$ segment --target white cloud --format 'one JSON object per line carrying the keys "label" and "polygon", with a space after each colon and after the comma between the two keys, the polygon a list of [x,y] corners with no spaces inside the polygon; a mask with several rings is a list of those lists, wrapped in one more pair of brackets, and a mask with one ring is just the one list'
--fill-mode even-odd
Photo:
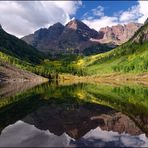
{"label": "white cloud", "polygon": [[139,3],[139,11],[142,15],[138,20],[139,23],[144,23],[144,22],[148,17],[148,1],[141,1],[137,2]]}
{"label": "white cloud", "polygon": [[88,12],[86,12],[83,16],[83,20],[81,20],[91,28],[95,29],[95,30],[99,31],[99,29],[103,27],[116,25],[118,22],[118,21],[117,17],[115,17],[105,16],[104,11],[104,7],[103,7],[99,5],[99,6],[96,7],[98,8],[93,9]]}
{"label": "white cloud", "polygon": [[125,23],[137,21],[138,18],[141,17],[142,14],[139,13],[139,5],[134,5],[136,6],[133,6],[126,11],[125,11],[120,14],[120,18],[119,21]]}
{"label": "white cloud", "polygon": [[58,7],[63,9],[66,13],[71,14],[75,14],[78,8],[82,5],[82,1],[54,1],[54,2]]}
{"label": "white cloud", "polygon": [[103,7],[99,5],[98,7],[97,5],[97,8],[92,9],[84,14],[83,17],[85,19],[91,19],[97,17],[95,16],[99,17],[104,16],[104,7]]}
{"label": "white cloud", "polygon": [[[57,22],[61,22],[62,24],[66,24],[74,16],[76,12],[82,5],[82,1],[0,1],[0,22],[5,30],[10,33],[20,37],[29,34],[42,27],[48,27],[53,24]],[[83,19],[82,21],[92,28],[99,30],[101,27],[110,26],[123,23],[125,24],[132,21],[141,23],[145,23],[144,22],[148,16],[148,1],[138,1],[136,5],[130,8],[125,11],[116,12],[115,11],[116,15],[110,16],[105,15],[104,10],[105,8],[101,6],[97,6],[96,8],[91,10],[83,15]]]}
{"label": "white cloud", "polygon": [[104,11],[104,7],[100,6],[99,5],[96,9],[92,9],[92,12],[94,16],[104,16],[104,12],[102,11]]}
{"label": "white cloud", "polygon": [[61,22],[63,24],[67,23],[70,19],[70,16],[75,14],[78,8],[82,5],[82,1],[1,1],[0,4],[0,22],[5,30],[17,36],[23,36],[29,34],[33,32],[37,29],[43,27],[47,27],[57,22]]}
{"label": "white cloud", "polygon": [[89,27],[94,29],[98,31],[99,31],[100,28],[108,26],[112,26],[118,24],[118,20],[117,22],[118,19],[115,17],[104,16],[99,19],[87,19],[82,21],[87,24]]}
{"label": "white cloud", "polygon": [[[98,10],[98,17],[96,17],[97,15],[97,9],[92,9],[91,12],[95,12],[90,16],[90,14],[89,16],[90,12],[85,13],[84,16],[83,22],[85,23],[92,28],[98,30],[102,27],[111,26],[119,24],[126,24],[130,22],[135,22],[144,23],[148,16],[148,1],[138,1],[136,5],[133,6],[125,11],[115,12],[116,13],[112,16],[105,16],[104,12],[104,8],[100,9],[100,13]],[[101,15],[102,12],[102,17]]]}
{"label": "white cloud", "polygon": [[126,11],[122,12],[120,16],[120,20],[121,22],[125,22],[127,23],[132,21],[136,21],[140,23],[145,23],[143,22],[147,19],[148,15],[148,1],[138,1],[138,4],[134,6],[133,6]]}
{"label": "white cloud", "polygon": [[126,11],[122,12],[121,12],[119,16],[120,16],[119,22],[126,23],[134,21],[134,22],[145,23],[143,22],[147,19],[148,15],[148,1],[138,1],[138,4],[134,6],[133,6]]}
{"label": "white cloud", "polygon": [[89,26],[89,27],[94,29],[98,31],[99,31],[99,29],[103,27],[117,25],[118,23],[118,17],[114,16],[105,16],[104,11],[104,7],[100,6],[99,6],[95,9],[90,10],[92,11],[86,12],[83,16],[83,20],[81,20]]}

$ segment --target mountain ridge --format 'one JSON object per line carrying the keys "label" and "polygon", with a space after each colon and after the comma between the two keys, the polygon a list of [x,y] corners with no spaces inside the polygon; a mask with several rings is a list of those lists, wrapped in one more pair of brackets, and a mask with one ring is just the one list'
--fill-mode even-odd
{"label": "mountain ridge", "polygon": [[[65,26],[60,23],[57,23],[53,25],[48,28],[42,28],[34,32],[34,34],[31,34],[23,37],[22,40],[33,46],[39,50],[43,52],[48,53],[48,52],[53,54],[58,53],[67,53],[80,54],[84,54],[85,56],[85,51],[83,50],[89,49],[88,53],[91,53],[91,49],[89,48],[92,48],[92,55],[95,50],[95,53],[102,53],[103,51],[102,49],[107,48],[105,49],[108,49],[103,52],[110,50],[115,47],[119,45],[117,41],[119,41],[117,39],[113,39],[113,38],[117,38],[118,34],[116,35],[117,34],[111,35],[113,34],[111,30],[113,30],[110,26],[109,28],[108,26],[110,32],[103,32],[103,27],[99,32],[94,29],[90,28],[86,24],[79,20],[75,19],[67,23]],[[127,38],[123,40],[122,43],[126,41],[127,41],[140,26],[141,25],[135,23],[131,29],[133,33],[131,33],[124,38]],[[120,25],[117,25],[112,27],[115,28],[114,30],[119,30],[117,27]],[[121,24],[119,28],[123,27]],[[109,34],[109,37],[107,37],[107,34]],[[122,31],[119,33],[122,34]],[[115,31],[118,32],[120,32],[119,31]],[[109,39],[112,38],[111,40]],[[121,45],[121,40],[120,43]]]}
{"label": "mountain ridge", "polygon": [[101,43],[107,43],[111,42],[111,43],[115,42],[113,43],[117,45],[122,45],[120,44],[124,43],[130,39],[134,34],[142,25],[143,24],[137,23],[132,22],[127,24],[121,25],[122,24],[115,25],[111,27],[104,27],[99,30],[99,32],[102,38],[100,40]]}
{"label": "mountain ridge", "polygon": [[22,40],[13,35],[10,34],[3,30],[2,26],[0,29],[0,51],[2,51],[2,52],[11,56],[13,56],[21,60],[22,60],[33,63],[39,63],[44,56],[45,55],[41,52],[40,52],[32,46],[28,44]]}
{"label": "mountain ridge", "polygon": [[[49,34],[42,37],[43,38],[38,39],[40,36],[40,34],[36,34],[39,32],[35,31],[34,34],[33,34],[23,37],[22,40],[23,40],[35,47],[39,50],[45,52],[59,52],[61,51],[66,53],[70,51],[74,52],[74,53],[78,51],[78,52],[80,51],[81,52],[80,48],[82,48],[89,47],[89,45],[94,45],[94,42],[89,41],[90,38],[97,38],[98,36],[98,32],[93,29],[91,29],[86,25],[82,22],[78,20],[72,20],[64,26],[62,24],[58,23],[56,23],[57,25],[54,24],[47,29],[44,28],[44,29],[39,29],[40,33],[43,33],[43,30],[45,31],[46,29],[46,33],[48,33]],[[55,36],[54,40],[53,38],[52,40],[51,36]],[[52,34],[49,33],[52,32]],[[36,44],[33,43],[35,42]]]}
{"label": "mountain ridge", "polygon": [[[116,78],[116,73],[117,74],[125,74],[129,73],[134,75],[139,74],[145,74],[147,77],[148,65],[148,58],[147,60],[148,52],[147,48],[148,46],[148,22],[146,22],[142,27],[138,29],[130,40],[116,48],[110,51],[105,53],[87,57],[83,59],[80,60],[82,60],[81,63],[83,63],[82,67],[85,67],[84,73],[87,75],[102,75],[113,74],[113,78]],[[111,78],[111,76],[108,76],[108,78]],[[119,78],[119,77],[117,78],[118,80]]]}
{"label": "mountain ridge", "polygon": [[[100,43],[99,45],[101,54],[96,54],[96,51],[93,52],[97,55],[91,56],[92,52],[94,49],[98,51],[97,46],[93,45],[95,47],[90,46],[90,48],[86,48],[87,50],[83,49],[83,52],[89,56],[85,57],[82,55],[76,55],[70,54],[64,55],[60,54],[60,55],[54,58],[49,56],[41,56],[39,51],[17,38],[7,33],[2,29],[0,32],[0,40],[1,38],[0,47],[1,47],[0,58],[5,61],[12,65],[32,72],[48,78],[54,78],[54,76],[58,79],[58,74],[67,73],[75,75],[84,76],[96,75],[113,73],[117,73],[122,72],[120,73],[141,72],[147,72],[148,63],[147,58],[148,52],[147,54],[148,35],[147,37],[148,31],[148,22],[147,22],[139,29],[138,29],[131,39],[125,43],[114,49],[103,54],[107,50],[104,45],[102,48]],[[81,25],[81,22],[76,22],[72,21],[72,24],[68,24],[66,29],[62,24],[58,23],[46,29],[43,28],[37,31],[36,32],[36,37],[42,39],[42,36],[48,35],[48,30],[51,34],[56,32],[53,31],[54,28],[59,28],[59,30],[56,29],[58,35],[60,35],[63,29],[66,33],[64,33],[70,41],[74,41],[70,39],[73,38],[75,42],[68,42],[68,46],[70,47],[73,45],[79,45],[79,42],[84,44],[88,43],[88,41],[91,37],[98,38],[96,31],[92,34],[91,29],[87,26],[82,28],[77,26]],[[59,37],[57,41],[56,35],[51,37],[55,43],[59,42]],[[71,32],[71,36],[67,36],[67,32]],[[72,54],[74,49],[69,49]],[[83,30],[87,34],[84,36]],[[63,42],[63,45],[67,44],[67,42]],[[69,52],[66,47],[66,52],[69,53]],[[37,55],[36,60],[33,57]],[[81,42],[79,41],[81,37]]]}

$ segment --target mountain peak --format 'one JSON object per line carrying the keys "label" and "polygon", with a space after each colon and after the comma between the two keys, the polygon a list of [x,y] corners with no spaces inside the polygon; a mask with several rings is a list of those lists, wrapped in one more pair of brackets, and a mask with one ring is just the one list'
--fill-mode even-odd
{"label": "mountain peak", "polygon": [[74,19],[69,22],[74,22],[78,24],[78,23],[82,23],[83,22],[77,19]]}
{"label": "mountain peak", "polygon": [[74,23],[79,24],[77,23],[81,23],[83,22],[77,19],[74,19],[72,20],[67,24],[72,23]]}
{"label": "mountain peak", "polygon": [[81,21],[77,19],[73,19],[75,20],[72,20],[68,23],[67,23],[66,27],[69,28],[76,30],[79,28],[84,28],[89,27]]}
{"label": "mountain peak", "polygon": [[49,27],[49,28],[52,27],[58,28],[59,27],[65,27],[59,22],[56,23]]}

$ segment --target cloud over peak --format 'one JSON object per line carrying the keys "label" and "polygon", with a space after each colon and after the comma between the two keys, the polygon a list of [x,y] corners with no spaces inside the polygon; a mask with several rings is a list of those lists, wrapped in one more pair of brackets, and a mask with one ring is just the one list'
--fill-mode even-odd
{"label": "cloud over peak", "polygon": [[21,36],[26,35],[33,32],[37,29],[41,27],[47,27],[57,22],[61,22],[63,24],[67,23],[70,19],[70,16],[75,14],[78,8],[82,5],[82,1],[8,1],[1,1],[0,4],[0,22],[4,28],[5,29],[9,32],[18,36]]}
{"label": "cloud over peak", "polygon": [[[148,5],[148,1],[139,1],[138,0],[137,5],[132,6],[132,7],[125,11],[116,12],[113,16],[108,16],[104,14],[104,8],[101,6],[97,6],[101,8],[101,12],[99,9],[95,9],[95,14],[93,13],[92,13],[91,17],[87,15],[84,15],[83,20],[83,22],[90,26],[90,27],[95,29],[98,30],[102,27],[109,26],[111,26],[119,24],[126,24],[130,22],[133,22],[144,23],[148,16],[148,8],[147,10]],[[104,15],[98,15],[98,17],[97,17],[94,15],[97,14],[97,10],[99,14],[100,14],[100,12]],[[94,9],[93,8],[90,12],[94,11]]]}
{"label": "cloud over peak", "polygon": [[[78,8],[83,8],[82,1],[80,0],[78,1],[0,1],[0,23],[6,31],[19,37],[32,33],[36,30],[42,27],[48,27],[53,24],[59,22],[63,24],[65,24],[71,20],[73,18],[77,18],[76,12],[77,13]],[[111,16],[108,16],[105,11],[106,7],[99,5],[94,8],[90,10],[86,10],[89,12],[85,12],[82,18],[82,21],[92,28],[98,30],[102,27],[115,25],[118,24],[124,24],[128,23],[132,21],[135,22],[144,23],[148,15],[148,11],[147,7],[148,5],[148,1],[137,1],[137,3],[126,10],[122,10],[119,12],[114,12],[115,14]]]}

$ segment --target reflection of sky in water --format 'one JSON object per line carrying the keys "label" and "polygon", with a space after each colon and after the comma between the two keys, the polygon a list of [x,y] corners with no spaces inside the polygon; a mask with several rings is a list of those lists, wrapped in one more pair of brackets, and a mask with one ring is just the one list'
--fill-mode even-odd
{"label": "reflection of sky in water", "polygon": [[44,147],[46,146],[51,147],[56,146],[54,147],[67,146],[116,146],[124,146],[131,147],[129,146],[142,147],[148,147],[148,140],[145,135],[146,134],[142,134],[138,136],[131,136],[128,134],[119,134],[116,132],[109,131],[105,131],[101,130],[98,126],[96,129],[90,131],[81,138],[80,139],[76,141],[70,137],[65,133],[60,136],[57,136],[51,133],[47,130],[48,131],[42,131],[38,129],[32,125],[25,123],[21,121],[19,121],[14,124],[7,127],[2,131],[0,138],[0,147],[6,146],[8,147],[12,146],[25,147],[29,146],[28,147],[32,146],[37,147]]}
{"label": "reflection of sky in water", "polygon": [[124,133],[120,134],[116,132],[108,131],[104,131],[100,129],[100,127],[95,128],[97,129],[92,130],[86,134],[81,139],[77,141],[78,144],[84,146],[92,146],[90,145],[97,146],[108,146],[106,147],[113,146],[118,146],[122,147],[126,146],[128,147],[132,146],[139,147],[144,147],[148,146],[148,140],[145,136],[145,134],[142,134],[138,136],[133,136]]}

